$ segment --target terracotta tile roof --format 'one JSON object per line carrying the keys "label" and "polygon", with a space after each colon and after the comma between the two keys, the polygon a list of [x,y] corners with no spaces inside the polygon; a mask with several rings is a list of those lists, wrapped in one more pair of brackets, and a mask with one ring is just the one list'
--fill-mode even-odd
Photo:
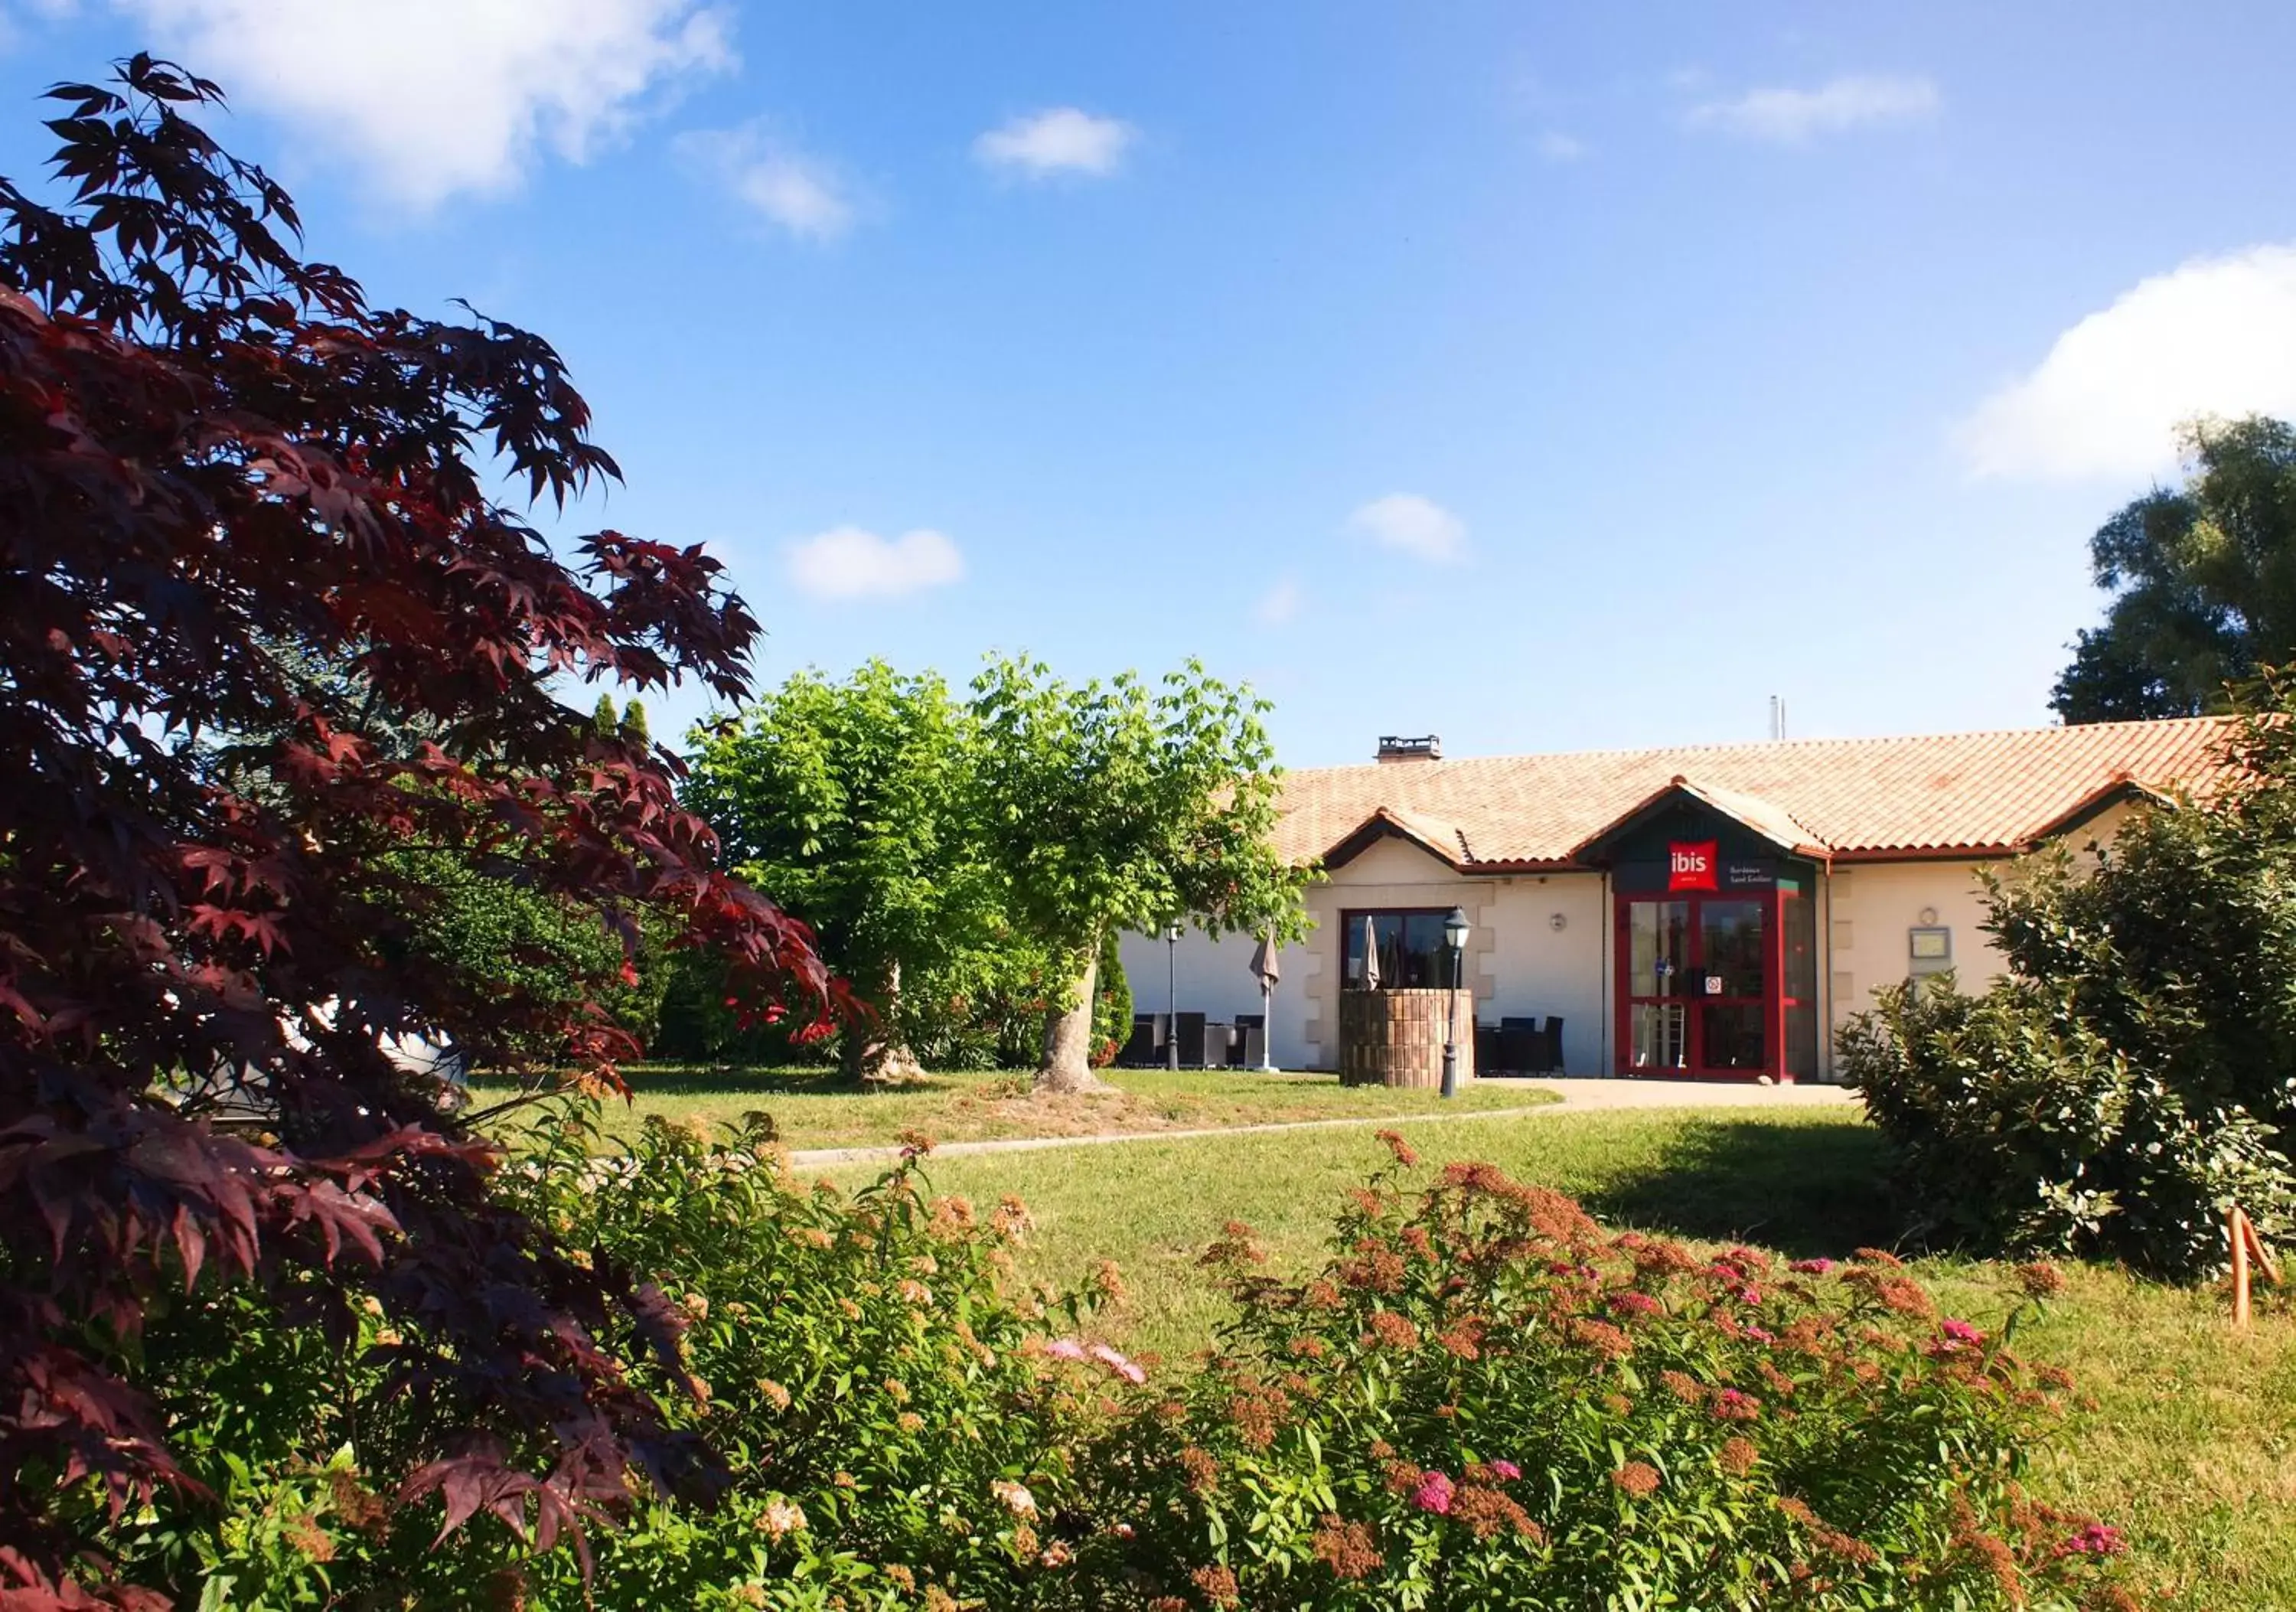
{"label": "terracotta tile roof", "polygon": [[1368,827],[1376,814],[1459,865],[1564,864],[1592,837],[1678,785],[1775,840],[1853,859],[1948,853],[2003,854],[2024,849],[2079,814],[2130,787],[2164,794],[2181,787],[2204,791],[2222,771],[2223,719],[2195,719],[1890,738],[1800,741],[1377,764],[1302,770],[1287,775],[1279,844],[1294,859],[1319,859]]}

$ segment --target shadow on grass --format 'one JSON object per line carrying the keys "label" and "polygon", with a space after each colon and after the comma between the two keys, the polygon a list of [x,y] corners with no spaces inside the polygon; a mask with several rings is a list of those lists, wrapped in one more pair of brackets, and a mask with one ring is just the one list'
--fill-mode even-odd
{"label": "shadow on grass", "polygon": [[1890,1246],[1900,1226],[1886,1181],[1888,1161],[1885,1139],[1869,1127],[1797,1124],[1732,1120],[1686,1123],[1653,1172],[1622,1179],[1584,1197],[1585,1206],[1605,1222],[1710,1240],[1756,1243],[1798,1257],[1840,1256],[1860,1246]]}

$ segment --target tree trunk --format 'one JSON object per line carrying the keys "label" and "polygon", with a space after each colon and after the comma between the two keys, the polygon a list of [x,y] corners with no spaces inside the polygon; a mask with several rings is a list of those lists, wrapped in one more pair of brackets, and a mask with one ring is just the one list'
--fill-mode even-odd
{"label": "tree trunk", "polygon": [[898,1028],[901,982],[900,966],[897,960],[889,964],[874,1004],[877,1011],[867,1023],[848,1029],[844,1038],[840,1061],[846,1079],[870,1085],[898,1085],[923,1078],[924,1069],[903,1040]]}
{"label": "tree trunk", "polygon": [[1103,1084],[1094,1073],[1090,1062],[1097,985],[1098,943],[1096,940],[1083,950],[1084,963],[1072,1005],[1065,1010],[1048,1008],[1042,1058],[1036,1076],[1035,1088],[1037,1091],[1072,1092],[1101,1090]]}

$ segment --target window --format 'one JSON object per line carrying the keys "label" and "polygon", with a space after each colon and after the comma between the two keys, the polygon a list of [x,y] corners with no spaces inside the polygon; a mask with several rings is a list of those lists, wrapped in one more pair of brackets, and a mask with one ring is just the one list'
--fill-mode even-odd
{"label": "window", "polygon": [[1379,984],[1382,989],[1447,987],[1453,983],[1452,958],[1443,933],[1449,909],[1418,909],[1353,910],[1342,912],[1342,980],[1346,988],[1359,989],[1365,987],[1365,935],[1367,925],[1376,950]]}

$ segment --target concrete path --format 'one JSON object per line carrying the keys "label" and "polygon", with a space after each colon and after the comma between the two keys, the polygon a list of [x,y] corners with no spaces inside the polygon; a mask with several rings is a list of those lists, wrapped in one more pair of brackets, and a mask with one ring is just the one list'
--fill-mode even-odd
{"label": "concrete path", "polygon": [[[1432,1123],[1459,1123],[1600,1110],[1680,1108],[1759,1108],[1840,1106],[1857,1102],[1857,1094],[1835,1085],[1761,1086],[1732,1082],[1627,1079],[1570,1079],[1548,1081],[1506,1081],[1507,1086],[1556,1093],[1562,1101],[1527,1106],[1275,1123],[1234,1126],[998,1139],[945,1144],[933,1149],[935,1158],[1083,1147],[1349,1128],[1378,1128]],[[792,1168],[808,1169],[853,1164],[893,1162],[902,1150],[895,1146],[800,1150],[791,1153]]]}

